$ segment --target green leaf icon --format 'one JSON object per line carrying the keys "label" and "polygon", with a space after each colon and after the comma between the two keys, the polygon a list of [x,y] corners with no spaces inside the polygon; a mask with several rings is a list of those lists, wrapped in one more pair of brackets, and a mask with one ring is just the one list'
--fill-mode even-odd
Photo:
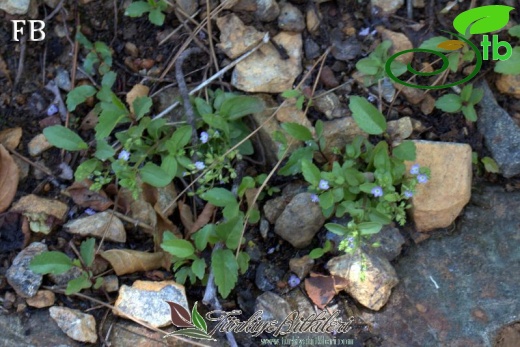
{"label": "green leaf icon", "polygon": [[201,316],[197,310],[197,303],[196,301],[192,309],[192,319],[195,326],[200,330],[206,333],[207,333],[207,325],[205,321],[202,316]]}
{"label": "green leaf icon", "polygon": [[479,7],[463,12],[456,17],[453,22],[453,25],[456,30],[464,36],[468,30],[470,34],[483,34],[498,30],[506,26],[509,20],[509,12],[514,9],[514,7],[502,5],[489,5],[485,6]]}

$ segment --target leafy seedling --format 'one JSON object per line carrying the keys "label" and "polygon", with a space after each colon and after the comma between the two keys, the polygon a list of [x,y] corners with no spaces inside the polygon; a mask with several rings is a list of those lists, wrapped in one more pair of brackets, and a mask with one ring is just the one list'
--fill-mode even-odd
{"label": "leafy seedling", "polygon": [[[380,79],[386,76],[385,68],[386,62],[389,57],[388,51],[392,44],[388,39],[379,44],[377,47],[368,57],[361,59],[356,63],[356,69],[365,76],[364,85],[370,86],[376,83]],[[403,74],[407,71],[407,67],[404,63],[397,61],[393,61],[390,68],[395,76],[397,77]]]}
{"label": "leafy seedling", "polygon": [[132,3],[125,11],[125,15],[131,17],[140,17],[147,13],[148,13],[148,18],[150,22],[158,26],[162,26],[164,24],[165,16],[164,12],[168,5],[165,1],[161,0],[148,0],[146,1],[137,1]]}
{"label": "leafy seedling", "polygon": [[461,111],[467,120],[474,122],[477,120],[477,115],[474,106],[479,102],[480,102],[483,96],[483,89],[479,88],[473,88],[473,84],[467,84],[462,90],[460,96],[452,93],[444,95],[435,102],[435,106],[445,112],[452,113],[456,113]]}

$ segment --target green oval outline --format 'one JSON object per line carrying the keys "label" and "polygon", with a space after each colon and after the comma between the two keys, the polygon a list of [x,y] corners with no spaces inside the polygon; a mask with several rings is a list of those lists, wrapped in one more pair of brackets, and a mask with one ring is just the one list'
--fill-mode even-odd
{"label": "green oval outline", "polygon": [[[443,55],[443,66],[433,72],[437,74],[443,72],[447,67],[444,60],[448,58],[443,53],[427,49],[422,49],[420,48],[402,51],[391,56],[387,61],[385,65],[385,70],[389,78],[398,83],[409,87],[428,90],[434,90],[448,88],[467,82],[477,75],[481,68],[483,63],[482,56],[476,45],[462,36],[448,31],[440,30],[442,31],[456,36],[470,46],[470,47],[475,53],[477,61],[474,69],[470,75],[459,81],[444,85],[434,86],[422,86],[409,83],[402,81],[393,74],[390,67],[392,62],[400,55],[411,52],[426,52],[434,54],[438,56]],[[409,63],[406,69],[410,72],[417,71],[411,67],[411,63]],[[427,74],[433,74],[432,72]]]}

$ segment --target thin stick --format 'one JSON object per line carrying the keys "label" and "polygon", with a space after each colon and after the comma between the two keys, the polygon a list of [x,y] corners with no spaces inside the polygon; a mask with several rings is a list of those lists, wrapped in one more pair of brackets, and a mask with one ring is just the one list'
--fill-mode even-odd
{"label": "thin stick", "polygon": [[20,53],[19,62],[14,84],[13,89],[16,89],[17,86],[23,73],[26,51],[26,46],[27,36],[23,35],[20,41]]}
{"label": "thin stick", "polygon": [[[261,47],[261,46],[269,41],[269,34],[266,34],[261,42],[251,50],[235,60],[217,73],[212,76],[208,79],[189,92],[189,95],[192,95],[204,88],[211,83],[216,79],[221,77],[224,74],[231,69],[236,65],[245,59]],[[164,110],[153,118],[154,120],[163,117],[172,110],[179,105],[179,102],[175,102],[169,106]]]}

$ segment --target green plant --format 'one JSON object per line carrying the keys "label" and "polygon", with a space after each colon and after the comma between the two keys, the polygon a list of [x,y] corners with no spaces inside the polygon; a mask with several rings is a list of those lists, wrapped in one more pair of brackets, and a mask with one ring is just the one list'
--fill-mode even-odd
{"label": "green plant", "polygon": [[[304,178],[309,184],[308,190],[312,193],[311,202],[319,204],[325,217],[350,215],[351,220],[346,226],[330,223],[325,225],[328,230],[345,237],[338,248],[347,252],[353,252],[361,243],[362,239],[380,231],[384,225],[389,224],[394,220],[403,225],[406,220],[405,210],[410,207],[408,200],[413,196],[417,183],[427,183],[429,176],[429,169],[416,164],[411,167],[409,174],[406,173],[405,161],[413,162],[416,156],[414,142],[406,141],[391,149],[386,141],[379,141],[375,146],[362,136],[358,136],[342,150],[337,148],[335,160],[319,166],[313,163],[313,158],[319,157],[326,158],[321,149],[325,147],[322,121],[315,123],[316,137],[304,126],[293,123],[286,123],[282,125],[288,134],[300,141],[305,141],[306,146],[293,152],[285,165],[279,172],[285,176],[302,172]],[[349,106],[354,119],[361,129],[370,134],[383,136],[387,125],[384,117],[368,100],[352,95]],[[324,247],[313,250],[312,255],[318,257],[330,249],[325,244]],[[286,146],[287,142],[283,135],[277,135],[282,142],[282,147]]]}
{"label": "green plant", "polygon": [[[516,75],[520,74],[520,46],[515,46],[512,50],[512,54],[510,58],[506,60],[502,61],[498,61],[495,66],[494,71],[498,73],[512,75]],[[510,28],[507,32],[513,37],[520,38],[520,25],[517,25]]]}
{"label": "green plant", "polygon": [[491,173],[499,173],[500,171],[499,167],[495,160],[492,158],[487,156],[483,157],[479,160],[477,152],[472,152],[472,163],[476,166],[477,174],[480,175],[483,173],[483,168],[486,172]]}
{"label": "green plant", "polygon": [[[366,86],[370,86],[374,84],[379,80],[386,76],[385,67],[386,62],[388,59],[388,51],[392,44],[388,39],[379,44],[373,52],[370,53],[368,57],[359,60],[356,64],[356,69],[365,76],[364,83]],[[390,67],[395,76],[399,76],[406,72],[407,68],[404,63],[397,61],[393,61]]]}
{"label": "green plant", "polygon": [[62,274],[74,267],[80,268],[81,273],[78,277],[69,281],[65,293],[67,295],[77,293],[84,289],[90,288],[99,289],[103,283],[103,278],[94,276],[93,274],[92,267],[95,257],[95,238],[89,238],[81,243],[80,248],[79,259],[72,260],[64,253],[57,251],[46,251],[34,257],[30,263],[29,267],[33,272],[41,274]]}
{"label": "green plant", "polygon": [[[191,284],[196,282],[197,278],[205,282],[207,278],[206,269],[207,269],[206,260],[202,257],[205,250],[210,246],[214,248],[218,245],[218,249],[213,249],[211,253],[211,269],[214,275],[215,282],[222,297],[226,298],[235,286],[238,279],[239,272],[243,274],[247,271],[250,258],[246,252],[238,252],[236,258],[234,253],[243,244],[242,234],[245,221],[245,214],[240,209],[245,196],[247,184],[241,184],[238,193],[238,200],[232,192],[223,188],[211,188],[200,196],[209,203],[222,208],[223,222],[216,224],[210,223],[191,235],[191,240],[178,239],[171,233],[165,232],[161,247],[172,255],[173,269],[177,282],[183,284],[189,276]],[[256,223],[260,217],[259,210],[249,205],[249,223]]]}
{"label": "green plant", "polygon": [[158,26],[162,26],[164,24],[165,16],[164,12],[168,6],[167,2],[163,0],[148,0],[146,1],[136,1],[131,3],[125,11],[125,15],[131,17],[140,17],[147,13],[148,13],[148,18],[150,22]]}
{"label": "green plant", "polygon": [[466,119],[473,122],[477,120],[477,115],[474,106],[479,102],[480,102],[483,96],[483,89],[479,88],[473,88],[473,84],[469,84],[464,87],[459,95],[451,93],[442,96],[435,102],[435,106],[445,112],[452,113],[456,113],[462,111]]}
{"label": "green plant", "polygon": [[[287,90],[282,93],[281,96],[286,99],[295,99],[295,105],[297,109],[302,110],[306,98],[302,91],[295,89],[291,90]],[[311,105],[312,101],[313,100],[309,100],[309,106]]]}

